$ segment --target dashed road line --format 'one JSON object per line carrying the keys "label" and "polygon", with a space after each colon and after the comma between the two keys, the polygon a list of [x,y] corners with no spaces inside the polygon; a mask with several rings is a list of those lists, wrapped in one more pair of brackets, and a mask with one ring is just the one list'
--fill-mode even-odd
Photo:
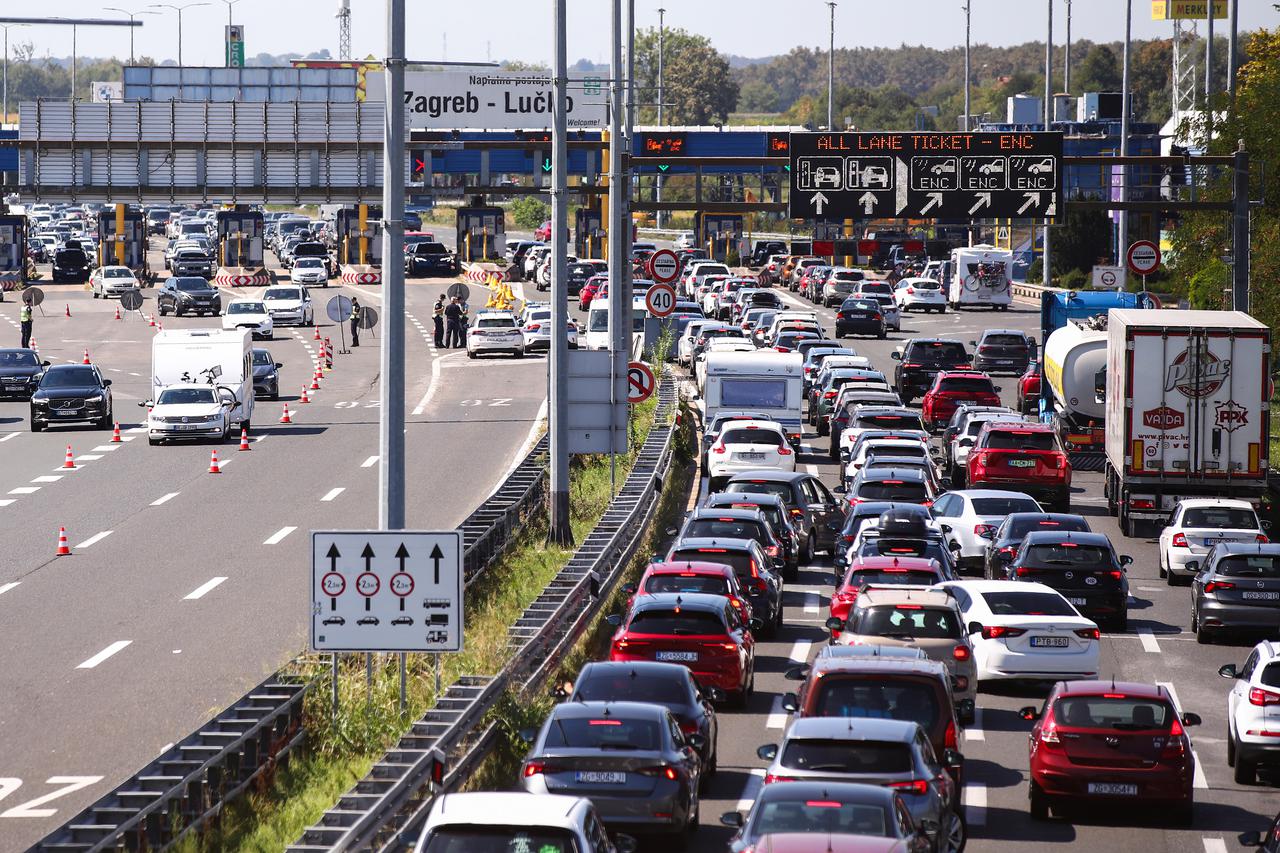
{"label": "dashed road line", "polygon": [[0,508],[8,506],[16,502],[14,499],[0,499]]}
{"label": "dashed road line", "polygon": [[161,506],[180,494],[178,491],[173,493],[167,493],[149,504],[152,506]]}
{"label": "dashed road line", "polygon": [[92,669],[131,644],[132,640],[122,640],[114,642],[99,652],[83,662],[79,664],[76,668],[81,669]]}
{"label": "dashed road line", "polygon": [[1137,633],[1143,647],[1144,651],[1148,653],[1159,654],[1161,649],[1152,631],[1148,628],[1139,628]]}
{"label": "dashed road line", "polygon": [[819,612],[819,598],[818,593],[810,592],[805,594],[804,612],[810,614],[815,614]]}
{"label": "dashed road line", "polygon": [[985,732],[982,726],[982,716],[983,712],[981,708],[975,709],[975,719],[973,725],[964,729],[964,737],[966,741],[985,741]]}
{"label": "dashed road line", "polygon": [[323,502],[328,502],[332,501],[344,491],[345,491],[345,487],[335,487],[322,496],[320,500]]}
{"label": "dashed road line", "polygon": [[765,773],[764,768],[751,768],[741,796],[736,805],[735,810],[742,812],[748,811],[756,800],[762,786]]}
{"label": "dashed road line", "polygon": [[[1202,765],[1194,748],[1191,751],[1193,762],[1193,788],[1207,789],[1209,786]],[[1183,708],[1173,683],[1161,681],[1156,683],[1166,688],[1173,702],[1176,712],[1180,717],[1183,713]]]}
{"label": "dashed road line", "polygon": [[793,644],[789,657],[790,660],[798,664],[803,664],[807,663],[808,656],[812,645],[812,641],[800,640]]}
{"label": "dashed road line", "polygon": [[11,590],[21,584],[19,582],[11,582],[0,585],[0,596],[6,592]]}
{"label": "dashed road line", "polygon": [[16,495],[27,495],[39,491],[40,487],[25,486],[12,489],[7,494]]}
{"label": "dashed road line", "polygon": [[62,479],[62,475],[41,475],[31,480],[30,483],[52,483],[60,481]]}
{"label": "dashed road line", "polygon": [[374,455],[368,457],[361,465],[362,468],[367,468],[371,467],[377,463],[380,457],[378,455]]}
{"label": "dashed road line", "polygon": [[4,442],[23,434],[18,432],[12,432],[0,438],[0,442]]}
{"label": "dashed road line", "polygon": [[782,708],[782,696],[775,696],[769,713],[766,719],[766,728],[781,729],[785,727],[789,714]]}
{"label": "dashed road line", "polygon": [[1205,853],[1227,853],[1226,843],[1223,839],[1216,837],[1204,837],[1202,840]]}
{"label": "dashed road line", "polygon": [[112,530],[108,530],[97,533],[74,547],[78,550],[87,548],[111,535]]}
{"label": "dashed road line", "polygon": [[198,600],[222,583],[227,580],[227,577],[217,576],[208,581],[185,596],[183,600]]}
{"label": "dashed road line", "polygon": [[285,526],[272,535],[262,543],[265,545],[274,545],[279,543],[290,534],[297,529],[296,526]]}
{"label": "dashed road line", "polygon": [[985,784],[979,782],[967,781],[963,790],[963,799],[965,806],[965,813],[966,821],[969,826],[983,826],[986,822],[987,800],[987,789]]}
{"label": "dashed road line", "polygon": [[106,445],[102,445],[92,448],[93,453],[102,453],[111,452],[116,450],[122,445],[114,444],[110,444]]}

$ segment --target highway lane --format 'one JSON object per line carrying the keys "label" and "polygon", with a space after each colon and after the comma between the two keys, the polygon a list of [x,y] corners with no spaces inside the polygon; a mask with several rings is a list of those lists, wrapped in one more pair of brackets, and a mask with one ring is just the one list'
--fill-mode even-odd
{"label": "highway lane", "polygon": [[[277,424],[281,403],[259,401],[250,453],[239,453],[234,442],[216,445],[225,473],[207,474],[211,444],[147,447],[135,404],[149,394],[151,329],[136,318],[114,321],[115,302],[94,301],[78,287],[49,287],[48,318],[37,318],[36,336],[44,356],[53,361],[80,360],[87,339],[92,357],[114,381],[117,411],[127,441],[112,446],[109,432],[75,429],[29,434],[26,403],[0,402],[0,497],[14,502],[0,507],[9,536],[0,563],[0,638],[8,665],[0,669],[0,778],[12,781],[0,786],[0,851],[23,849],[258,682],[305,646],[308,530],[377,526],[379,327],[348,355],[341,355],[309,405],[295,399],[311,374],[312,330],[281,330],[275,342],[258,342],[283,362],[282,392],[296,420],[292,427]],[[525,446],[545,398],[544,359],[468,361],[460,352],[434,350],[429,335],[431,304],[448,281],[413,282],[407,288],[409,524],[426,529],[455,527],[500,481],[520,447]],[[53,558],[58,524],[67,526],[74,556]],[[73,472],[59,470],[67,442],[84,458]],[[217,320],[169,317],[166,327],[216,326]],[[39,808],[19,808],[35,797],[63,792]],[[16,319],[17,305],[0,304],[0,317]],[[380,304],[375,288],[361,288],[373,306]],[[484,304],[484,290],[473,287],[472,305]],[[336,289],[316,291],[321,305]],[[337,345],[336,328],[321,328]]]}

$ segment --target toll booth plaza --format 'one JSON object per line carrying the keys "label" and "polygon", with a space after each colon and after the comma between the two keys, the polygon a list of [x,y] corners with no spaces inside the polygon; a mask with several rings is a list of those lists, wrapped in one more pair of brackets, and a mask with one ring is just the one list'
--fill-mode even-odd
{"label": "toll booth plaza", "polygon": [[575,255],[580,259],[595,259],[604,257],[607,234],[603,226],[601,209],[596,207],[580,207],[575,211],[574,238]]}
{"label": "toll booth plaza", "polygon": [[382,248],[382,205],[361,204],[345,207],[337,211],[335,219],[335,232],[337,247],[337,261],[342,283],[381,284]]}
{"label": "toll booth plaza", "polygon": [[27,220],[25,215],[7,214],[0,216],[0,302],[4,299],[4,292],[17,290],[25,281],[27,250]]}
{"label": "toll booth plaza", "polygon": [[488,260],[501,260],[505,250],[505,212],[503,208],[492,206],[466,206],[458,208],[456,220],[457,257],[464,262],[474,262]]}
{"label": "toll booth plaza", "polygon": [[112,210],[106,210],[98,213],[97,232],[98,239],[97,262],[98,267],[109,265],[127,266],[144,286],[153,282],[146,258],[147,236],[144,212],[139,208],[117,203]]}
{"label": "toll booth plaza", "polygon": [[248,210],[245,205],[237,209],[217,211],[215,215],[218,242],[217,253],[219,267],[215,275],[215,282],[220,285],[229,286],[261,285],[270,283],[271,279],[264,262],[264,219],[261,212]]}

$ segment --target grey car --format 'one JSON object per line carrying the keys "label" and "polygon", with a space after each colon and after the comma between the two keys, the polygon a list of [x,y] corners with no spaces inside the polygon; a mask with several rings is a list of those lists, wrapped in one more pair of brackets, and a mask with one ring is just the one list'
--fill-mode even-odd
{"label": "grey car", "polygon": [[532,744],[520,770],[520,786],[525,792],[585,797],[591,801],[608,828],[678,835],[695,830],[698,822],[698,791],[702,769],[699,749],[705,747],[700,734],[684,735],[676,719],[665,706],[632,702],[574,702],[555,705],[536,737],[530,730],[521,734]]}
{"label": "grey car", "polygon": [[1228,631],[1252,631],[1273,633],[1280,622],[1280,544],[1266,543],[1224,542],[1213,547],[1201,562],[1191,561],[1186,564],[1188,569],[1195,572],[1192,582],[1192,630],[1200,643],[1209,643],[1217,636]]}
{"label": "grey car", "polygon": [[819,550],[834,554],[836,550],[836,541],[842,521],[842,511],[836,499],[816,475],[805,472],[787,472],[774,469],[764,469],[756,471],[744,471],[733,476],[723,490],[730,493],[761,492],[779,495],[786,504],[800,535],[801,559],[804,564],[812,563],[815,552]]}
{"label": "grey car", "polygon": [[806,782],[853,782],[889,787],[912,794],[904,799],[915,823],[925,828],[939,853],[957,853],[965,846],[966,830],[961,814],[961,789],[947,769],[959,770],[963,760],[956,750],[947,750],[940,763],[926,734],[916,722],[868,717],[861,718],[804,717],[793,722],[781,744],[766,744],[757,750],[758,757],[771,762],[765,774],[765,787],[783,781]]}
{"label": "grey car", "polygon": [[772,561],[758,542],[753,539],[698,537],[677,540],[666,556],[666,562],[702,561],[724,564],[733,568],[747,594],[754,616],[762,622],[765,636],[774,636],[784,623],[783,601],[784,581],[780,574],[772,570]]}

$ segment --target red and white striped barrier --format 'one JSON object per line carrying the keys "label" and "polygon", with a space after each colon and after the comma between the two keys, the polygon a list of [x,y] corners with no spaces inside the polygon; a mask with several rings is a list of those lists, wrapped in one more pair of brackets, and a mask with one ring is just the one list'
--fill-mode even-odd
{"label": "red and white striped barrier", "polygon": [[0,273],[0,291],[11,292],[17,290],[22,281],[22,273],[15,271],[13,272],[6,272]]}
{"label": "red and white striped barrier", "polygon": [[466,280],[483,284],[494,282],[501,283],[507,280],[506,272],[495,265],[489,264],[470,264],[465,266],[463,276]]}
{"label": "red and white striped barrier", "polygon": [[340,277],[341,284],[380,285],[383,281],[380,267],[364,266],[355,266],[342,269]]}
{"label": "red and white striped barrier", "polygon": [[272,274],[264,269],[251,270],[243,268],[219,268],[214,278],[214,283],[219,286],[231,287],[254,286],[265,286],[272,283]]}

